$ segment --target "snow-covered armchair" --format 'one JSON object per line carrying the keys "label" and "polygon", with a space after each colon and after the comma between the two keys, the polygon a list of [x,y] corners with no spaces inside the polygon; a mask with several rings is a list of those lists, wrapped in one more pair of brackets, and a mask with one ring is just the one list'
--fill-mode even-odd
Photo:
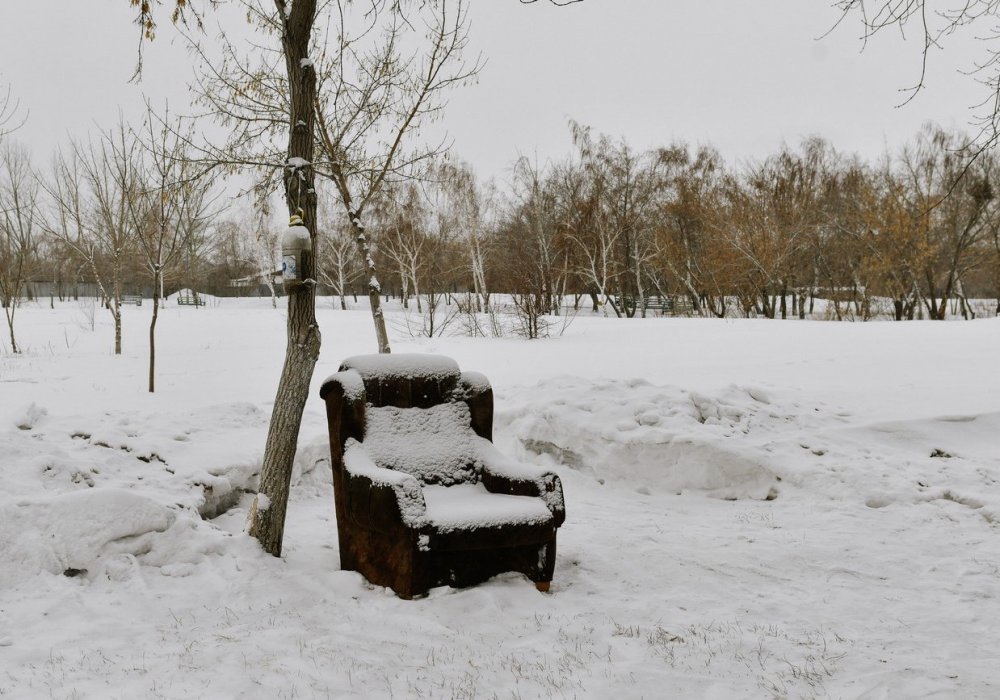
{"label": "snow-covered armchair", "polygon": [[357,356],[347,359],[336,373],[324,381],[320,393],[327,406],[335,501],[342,569],[358,571],[374,584],[391,587],[402,599],[420,595],[437,585],[468,586],[507,571],[522,572],[545,592],[553,576],[556,550],[556,532],[565,517],[561,480],[552,471],[513,462],[496,450],[492,442],[493,394],[488,379],[479,373],[462,373],[453,359],[436,355],[394,354]]}

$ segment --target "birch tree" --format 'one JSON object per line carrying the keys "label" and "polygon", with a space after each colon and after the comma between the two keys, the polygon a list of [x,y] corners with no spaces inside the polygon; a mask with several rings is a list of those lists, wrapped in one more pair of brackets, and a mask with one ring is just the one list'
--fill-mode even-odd
{"label": "birch tree", "polygon": [[[320,255],[316,176],[331,180],[337,192],[337,205],[350,222],[367,277],[379,352],[389,351],[372,251],[361,216],[385,183],[404,177],[439,148],[413,147],[407,137],[443,107],[446,89],[471,77],[475,69],[460,62],[466,40],[464,7],[461,2],[409,3],[378,1],[364,5],[275,0],[273,4],[245,2],[248,15],[265,36],[278,40],[278,47],[255,47],[253,56],[243,56],[230,42],[222,40],[222,61],[214,61],[203,51],[202,72],[195,89],[199,101],[229,129],[229,139],[218,149],[206,149],[202,158],[231,168],[250,167],[263,174],[255,188],[261,197],[270,192],[277,174],[281,172],[289,214],[300,211],[312,237],[312,256],[303,273],[309,283],[289,293],[289,342],[265,450],[259,495],[250,514],[250,531],[271,554],[280,554],[288,488],[301,418],[321,340],[315,317],[316,256]],[[420,41],[415,28],[424,22],[429,28],[425,41]],[[288,133],[288,144],[283,154],[277,148],[278,139]]]}
{"label": "birch tree", "polygon": [[473,308],[477,311],[489,310],[489,289],[486,282],[486,250],[485,233],[486,219],[493,213],[495,193],[488,187],[481,187],[470,164],[453,159],[448,161],[438,161],[432,171],[432,185],[438,205],[438,216],[447,219],[447,226],[453,233],[453,237],[462,242],[467,262],[468,276],[473,296]]}
{"label": "birch tree", "polygon": [[359,279],[361,271],[356,263],[355,244],[351,236],[351,228],[348,221],[339,219],[330,226],[327,239],[321,251],[320,266],[320,280],[330,288],[339,298],[339,305],[342,310],[347,310],[346,297],[349,286]]}
{"label": "birch tree", "polygon": [[411,289],[414,296],[418,313],[423,313],[420,282],[425,261],[425,250],[429,243],[426,230],[425,220],[428,216],[418,187],[413,183],[387,190],[380,199],[379,212],[374,215],[379,224],[378,228],[381,254],[396,265],[400,281],[403,308],[408,309]]}
{"label": "birch tree", "polygon": [[68,245],[81,259],[97,286],[114,323],[114,353],[120,355],[122,350],[121,298],[125,261],[135,244],[137,229],[130,211],[130,200],[137,195],[139,170],[136,164],[138,145],[129,137],[127,128],[121,121],[116,128],[102,134],[98,140],[85,143],[72,141],[68,153],[59,151],[54,159],[51,174],[44,184],[52,205],[44,224],[46,232]]}

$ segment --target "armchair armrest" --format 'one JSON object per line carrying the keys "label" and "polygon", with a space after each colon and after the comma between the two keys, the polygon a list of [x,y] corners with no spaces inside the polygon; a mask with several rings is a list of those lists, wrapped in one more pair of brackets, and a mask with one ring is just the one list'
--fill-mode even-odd
{"label": "armchair armrest", "polygon": [[342,446],[349,437],[361,441],[364,436],[366,393],[361,374],[352,370],[338,372],[326,378],[321,386],[320,397],[326,402],[331,445],[335,460],[342,455]]}
{"label": "armchair armrest", "polygon": [[480,478],[486,489],[491,492],[523,496],[540,497],[553,515],[557,528],[565,521],[565,508],[561,480],[553,471],[514,461],[496,449],[492,442],[476,437],[474,443],[481,465]]}
{"label": "armchair armrest", "polygon": [[371,459],[361,443],[349,437],[344,448],[344,483],[348,515],[363,526],[380,530],[392,529],[393,523],[416,530],[426,523],[426,507],[420,483],[410,475],[377,466]]}
{"label": "armchair armrest", "polygon": [[492,432],[494,403],[492,387],[487,377],[479,372],[463,372],[460,378],[459,387],[460,395],[469,406],[472,429],[478,436],[487,440],[492,440]]}

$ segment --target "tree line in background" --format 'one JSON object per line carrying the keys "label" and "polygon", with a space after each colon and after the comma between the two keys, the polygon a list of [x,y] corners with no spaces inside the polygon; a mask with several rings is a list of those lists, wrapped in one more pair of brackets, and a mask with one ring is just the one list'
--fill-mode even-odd
{"label": "tree line in background", "polygon": [[[619,317],[635,317],[666,308],[665,302],[692,315],[801,318],[811,315],[820,298],[827,318],[868,320],[876,317],[945,319],[951,313],[972,319],[976,313],[969,299],[994,299],[994,312],[1000,312],[1000,222],[996,155],[967,149],[965,137],[928,125],[897,153],[887,153],[874,163],[840,153],[818,137],[754,163],[731,168],[714,148],[677,144],[644,152],[572,123],[573,155],[541,167],[523,158],[515,162],[508,184],[479,183],[469,165],[441,159],[419,179],[387,187],[371,211],[377,263],[383,278],[383,289],[420,313],[457,293],[473,311],[488,311],[494,294],[504,295],[527,320],[562,313],[567,299]],[[334,220],[322,250],[322,279],[328,291],[344,299],[363,280],[352,254],[348,223]]]}
{"label": "tree line in background", "polygon": [[[523,157],[514,163],[508,183],[479,182],[469,164],[439,156],[413,180],[388,182],[370,204],[368,232],[383,294],[426,316],[423,332],[434,334],[440,305],[456,301],[470,312],[489,312],[501,296],[528,325],[527,336],[537,335],[545,316],[562,314],[567,303],[622,317],[642,317],[663,309],[664,299],[690,315],[805,318],[823,298],[826,317],[837,319],[975,317],[969,298],[994,299],[1000,313],[1000,213],[997,156],[968,150],[963,136],[928,125],[899,151],[869,162],[841,153],[818,137],[754,163],[731,167],[716,149],[675,144],[645,152],[572,123],[573,154],[540,167]],[[41,168],[9,137],[0,147],[0,297],[15,350],[14,316],[19,300],[97,295],[115,322],[117,353],[121,350],[122,297],[151,296],[155,313],[160,298],[183,287],[218,296],[280,295],[280,228],[259,208],[237,216],[221,207],[214,182],[194,178],[186,138],[152,118],[134,128],[123,123],[87,142],[72,142]],[[337,192],[317,186],[325,228],[319,250],[320,294],[334,295],[342,309],[351,295],[368,294],[351,220],[332,204]]]}

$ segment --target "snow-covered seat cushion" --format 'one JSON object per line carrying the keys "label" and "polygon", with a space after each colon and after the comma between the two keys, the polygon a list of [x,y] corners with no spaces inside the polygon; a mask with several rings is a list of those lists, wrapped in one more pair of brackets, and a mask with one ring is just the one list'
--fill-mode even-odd
{"label": "snow-covered seat cushion", "polygon": [[461,484],[453,486],[424,486],[422,492],[425,502],[425,520],[429,528],[427,545],[431,550],[448,551],[514,546],[542,541],[552,534],[553,516],[542,500],[534,497],[490,493],[482,484]]}
{"label": "snow-covered seat cushion", "polygon": [[425,502],[426,516],[428,523],[441,532],[463,529],[485,528],[499,528],[518,525],[549,524],[553,516],[540,498],[490,493],[482,484],[461,484],[453,486],[426,486],[422,489]]}

